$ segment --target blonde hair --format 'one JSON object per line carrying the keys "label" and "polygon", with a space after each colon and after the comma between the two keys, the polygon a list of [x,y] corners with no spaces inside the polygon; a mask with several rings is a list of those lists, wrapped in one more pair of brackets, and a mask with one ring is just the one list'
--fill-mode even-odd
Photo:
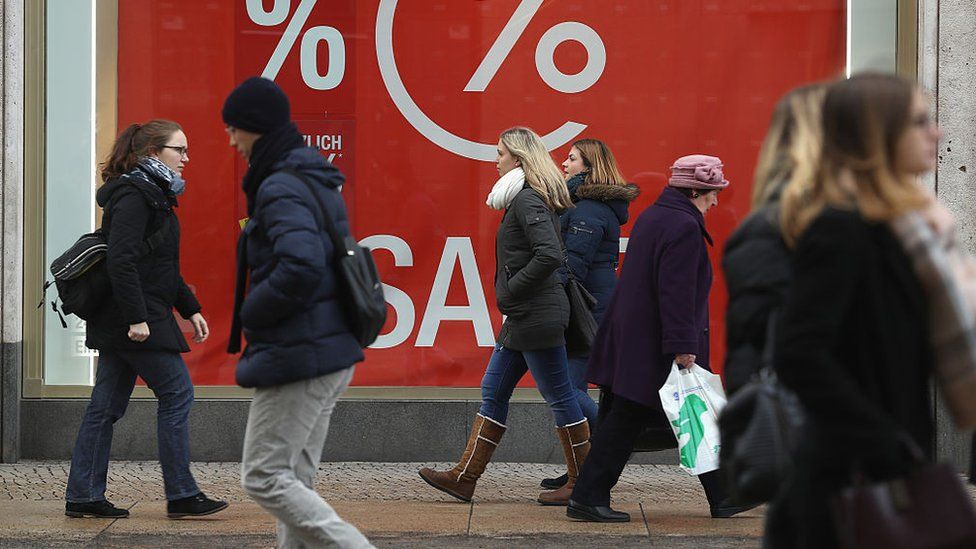
{"label": "blonde hair", "polygon": [[773,200],[775,196],[786,188],[809,185],[819,164],[823,138],[821,118],[821,110],[827,87],[823,82],[796,88],[782,97],[775,107],[769,128],[759,153],[753,184],[751,208],[757,210]]}
{"label": "blonde hair", "polygon": [[913,84],[898,76],[878,73],[865,73],[829,85],[824,101],[822,121],[824,135],[822,158],[809,186],[786,189],[782,198],[781,223],[784,238],[788,244],[793,245],[814,219],[828,206],[854,210],[869,221],[881,222],[890,220],[906,212],[924,208],[928,203],[928,197],[911,176],[897,171],[894,166],[897,143],[909,126],[911,105],[917,89]]}
{"label": "blonde hair", "polygon": [[583,184],[625,185],[626,181],[621,174],[611,150],[601,141],[594,139],[582,139],[576,141],[571,145],[579,151],[584,165],[587,169],[584,179]]}
{"label": "blonde hair", "polygon": [[548,208],[553,211],[565,210],[573,206],[561,172],[546,149],[540,137],[533,130],[523,127],[513,127],[503,132],[500,137],[501,142],[515,158],[519,160],[525,175],[526,182],[541,195]]}

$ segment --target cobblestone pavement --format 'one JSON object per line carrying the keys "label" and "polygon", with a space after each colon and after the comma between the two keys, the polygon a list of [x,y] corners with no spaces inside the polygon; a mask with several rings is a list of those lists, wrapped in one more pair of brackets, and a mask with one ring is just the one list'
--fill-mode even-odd
{"label": "cobblestone pavement", "polygon": [[[449,468],[454,464],[440,463],[383,463],[342,462],[320,464],[315,488],[326,498],[344,501],[415,501],[436,502],[445,501],[444,495],[428,487],[416,472],[422,467]],[[675,466],[657,465],[628,465],[614,491],[614,501],[622,503],[651,502],[664,504],[675,501],[705,501],[701,489],[692,477]],[[0,464],[0,500],[63,501],[69,462],[39,461],[26,461],[16,464]],[[476,497],[483,502],[516,502],[535,499],[539,494],[539,481],[545,477],[556,476],[562,472],[556,464],[491,463],[479,483]],[[111,500],[164,500],[161,471],[158,462],[128,461],[110,463],[107,498]],[[192,463],[192,470],[201,489],[210,496],[234,502],[249,501],[239,485],[239,463],[213,462]]]}
{"label": "cobblestone pavement", "polygon": [[[673,465],[628,465],[614,492],[614,507],[632,514],[631,523],[599,524],[571,521],[563,509],[537,505],[539,479],[562,472],[553,464],[492,463],[480,481],[473,502],[465,505],[429,487],[416,473],[421,466],[450,467],[443,463],[322,463],[315,487],[345,519],[358,527],[380,548],[496,548],[519,547],[562,549],[568,547],[605,547],[617,549],[636,547],[707,548],[714,549],[760,547],[764,511],[758,508],[728,520],[711,519],[698,481]],[[0,464],[0,548],[143,547],[172,549],[184,547],[227,547],[266,548],[274,545],[275,519],[246,497],[239,485],[239,463],[193,463],[193,471],[202,490],[211,496],[233,502],[229,509],[211,517],[183,520],[166,520],[160,467],[157,462],[113,462],[110,467],[107,497],[132,513],[126,520],[65,518],[63,498],[69,464],[65,462],[31,461],[14,464]]]}

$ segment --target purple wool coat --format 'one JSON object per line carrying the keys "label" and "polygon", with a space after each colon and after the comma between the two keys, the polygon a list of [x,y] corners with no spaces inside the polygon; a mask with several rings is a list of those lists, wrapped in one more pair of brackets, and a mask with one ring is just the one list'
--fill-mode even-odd
{"label": "purple wool coat", "polygon": [[699,365],[709,370],[708,298],[712,280],[712,269],[705,246],[714,243],[705,228],[703,215],[686,196],[667,186],[653,205],[641,213],[632,231],[619,280],[598,331],[588,365],[588,381],[609,388],[614,394],[656,409],[662,409],[658,391],[664,384],[676,354],[695,354]]}

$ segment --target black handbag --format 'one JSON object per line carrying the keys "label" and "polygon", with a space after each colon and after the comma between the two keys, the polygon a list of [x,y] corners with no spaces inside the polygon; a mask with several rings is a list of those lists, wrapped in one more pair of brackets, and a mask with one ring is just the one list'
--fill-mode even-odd
{"label": "black handbag", "polygon": [[760,504],[772,500],[791,478],[794,464],[793,458],[804,422],[802,407],[794,394],[779,383],[774,372],[772,351],[777,313],[772,313],[768,321],[766,342],[760,370],[752,380],[731,396],[719,417],[721,443],[720,460],[731,496],[738,505]]}
{"label": "black handbag", "polygon": [[582,286],[569,270],[568,280],[565,287],[570,307],[570,317],[565,334],[567,355],[572,356],[586,356],[590,353],[598,327],[591,310],[596,306],[597,302],[593,295]]}
{"label": "black handbag", "polygon": [[362,347],[368,347],[376,340],[386,320],[387,308],[379,275],[369,249],[361,246],[351,235],[340,236],[324,203],[312,184],[305,176],[296,170],[289,169],[285,172],[292,174],[306,185],[318,204],[324,220],[323,224],[329,235],[335,250],[335,269],[340,288],[345,315],[351,331]]}
{"label": "black handbag", "polygon": [[869,483],[857,478],[853,486],[846,488],[832,501],[835,527],[842,547],[847,549],[864,548],[907,549],[965,548],[976,547],[976,511],[958,473],[949,464],[926,464],[923,456],[914,443],[903,435],[904,441],[914,457],[915,467],[907,476],[883,482]]}
{"label": "black handbag", "polygon": [[565,246],[562,242],[561,235],[557,229],[562,246],[563,264],[566,270],[567,278],[565,288],[570,308],[569,322],[565,331],[566,349],[568,356],[589,356],[594,341],[598,327],[592,312],[593,308],[597,305],[597,300],[575,277],[569,265]]}

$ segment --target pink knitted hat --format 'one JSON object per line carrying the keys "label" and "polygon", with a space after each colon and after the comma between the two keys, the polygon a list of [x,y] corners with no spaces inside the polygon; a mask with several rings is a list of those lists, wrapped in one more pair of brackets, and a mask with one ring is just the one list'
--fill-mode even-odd
{"label": "pink knitted hat", "polygon": [[706,155],[695,154],[682,157],[675,161],[671,169],[671,175],[668,185],[674,187],[708,190],[723,189],[729,185],[729,181],[725,180],[722,172],[723,164],[720,158]]}

